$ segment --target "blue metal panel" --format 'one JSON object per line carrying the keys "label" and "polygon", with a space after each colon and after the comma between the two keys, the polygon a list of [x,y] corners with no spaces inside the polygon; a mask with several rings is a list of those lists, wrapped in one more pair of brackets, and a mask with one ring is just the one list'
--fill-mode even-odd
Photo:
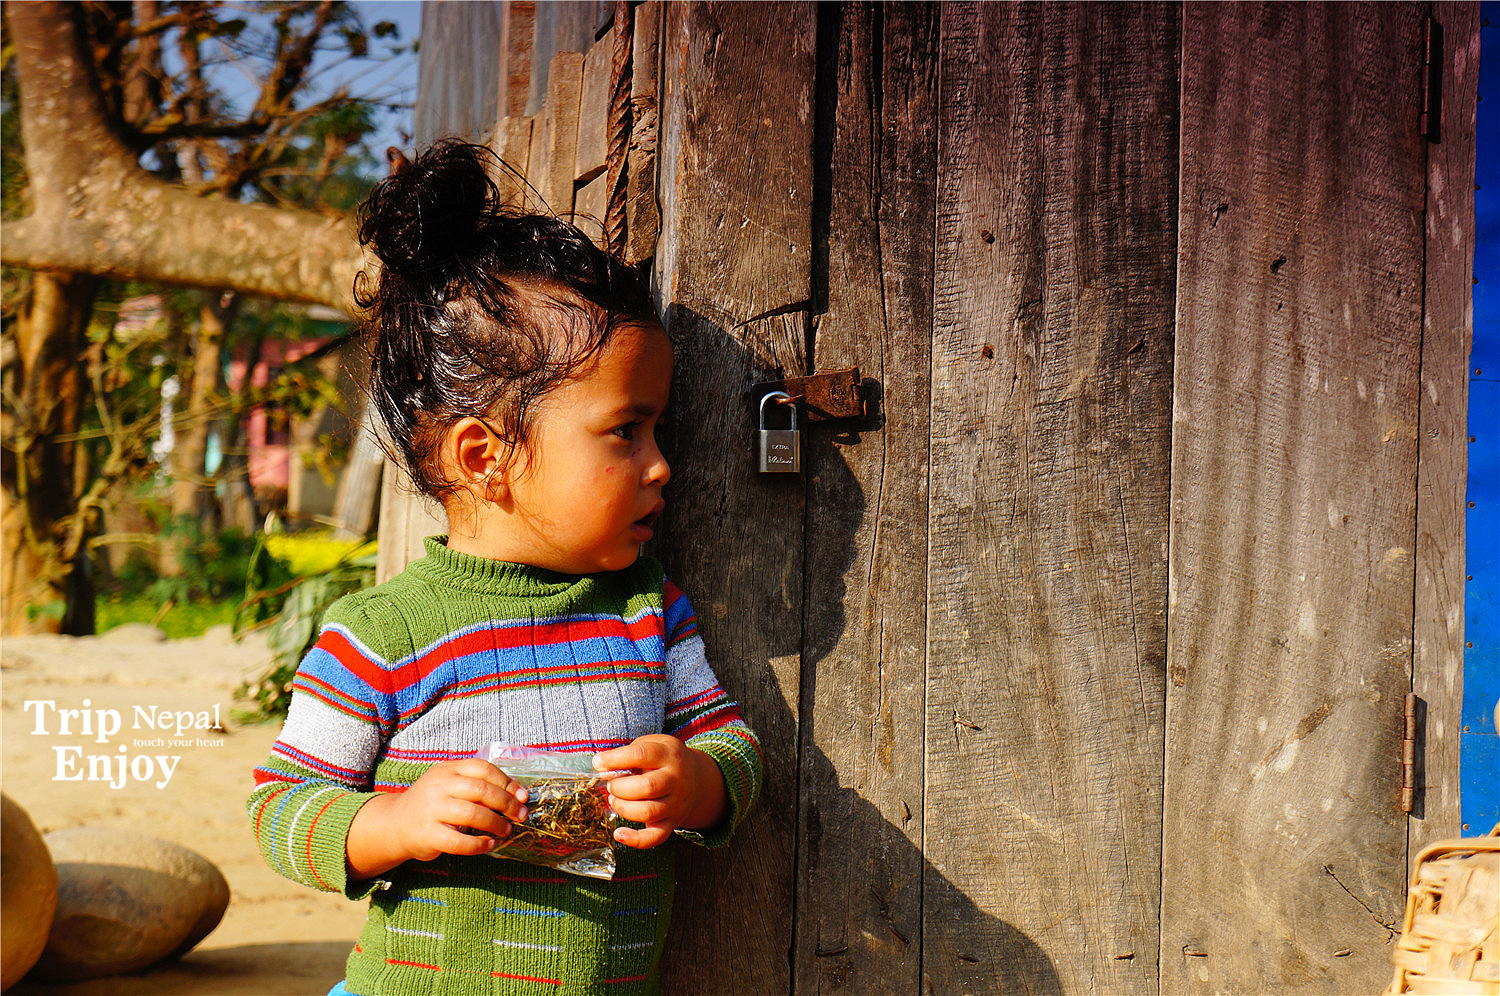
{"label": "blue metal panel", "polygon": [[[1466,532],[1467,585],[1465,603],[1465,666],[1460,753],[1461,806],[1466,835],[1483,834],[1500,820],[1500,738],[1495,725],[1495,710],[1500,698],[1500,544],[1500,57],[1481,60],[1476,159],[1476,238],[1473,351],[1471,355],[1468,422],[1470,435]],[[1486,0],[1481,6],[1481,51],[1500,52],[1500,2]]]}
{"label": "blue metal panel", "polygon": [[[1461,788],[1464,826],[1464,836],[1483,836],[1500,821],[1500,794],[1496,785],[1496,772],[1500,772],[1500,737],[1492,733],[1466,733],[1461,736],[1461,775],[1465,781]],[[1484,785],[1472,785],[1475,780],[1484,781]]]}

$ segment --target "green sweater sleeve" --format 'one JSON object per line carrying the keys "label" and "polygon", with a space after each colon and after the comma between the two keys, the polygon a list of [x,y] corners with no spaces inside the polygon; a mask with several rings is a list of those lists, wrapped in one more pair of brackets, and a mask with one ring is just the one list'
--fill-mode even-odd
{"label": "green sweater sleeve", "polygon": [[317,643],[302,661],[295,677],[287,719],[267,761],[254,771],[255,787],[247,802],[247,812],[262,856],[273,871],[313,888],[362,899],[379,886],[378,880],[348,881],[345,848],[349,829],[359,809],[374,796],[374,766],[382,745],[382,730],[391,708],[386,696],[355,678],[346,663],[351,632],[361,630],[366,650],[381,627],[374,627],[356,595],[331,607]]}
{"label": "green sweater sleeve", "polygon": [[701,831],[679,830],[679,836],[710,848],[722,847],[727,844],[748,813],[760,792],[763,777],[759,743],[755,735],[742,720],[715,730],[693,736],[686,741],[687,745],[708,754],[715,762],[724,778],[729,809],[725,817],[717,826]]}

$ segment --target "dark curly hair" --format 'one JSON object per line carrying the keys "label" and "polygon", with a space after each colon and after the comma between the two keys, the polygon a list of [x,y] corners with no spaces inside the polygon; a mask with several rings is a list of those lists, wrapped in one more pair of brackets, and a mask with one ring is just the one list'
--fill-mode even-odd
{"label": "dark curly hair", "polygon": [[385,434],[421,491],[441,501],[457,487],[443,476],[438,457],[439,445],[448,428],[466,415],[483,419],[511,449],[526,444],[536,401],[597,353],[618,327],[659,322],[652,296],[639,275],[616,257],[600,249],[580,229],[553,216],[530,213],[502,203],[490,170],[506,168],[487,147],[446,139],[420,153],[380,182],[361,206],[359,237],[383,264],[376,278],[362,271],[355,279],[354,300],[368,312],[366,333],[371,355],[370,396],[385,425]]}

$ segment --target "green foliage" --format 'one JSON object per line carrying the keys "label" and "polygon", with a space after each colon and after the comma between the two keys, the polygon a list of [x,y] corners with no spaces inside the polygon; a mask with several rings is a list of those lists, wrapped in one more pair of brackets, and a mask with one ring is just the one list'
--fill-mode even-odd
{"label": "green foliage", "polygon": [[[178,548],[179,575],[159,578],[147,591],[161,600],[176,596],[179,601],[231,599],[242,592],[255,567],[253,559],[259,540],[232,529],[206,535],[199,520],[186,516],[181,516],[163,525],[162,541],[172,543]],[[262,582],[275,585],[287,579],[268,575]]]}
{"label": "green foliage", "polygon": [[[345,544],[345,551],[324,570],[299,576],[277,588],[255,592],[242,604],[235,624],[238,632],[261,627],[254,623],[268,619],[268,642],[274,662],[260,678],[239,688],[239,696],[252,701],[256,708],[241,718],[264,721],[284,716],[290,700],[292,682],[301,659],[314,645],[326,610],[341,597],[374,583],[376,554],[373,543]],[[304,566],[321,567],[334,548],[330,539],[311,537],[299,545],[282,546]],[[270,541],[279,534],[266,535],[261,548],[269,558]]]}
{"label": "green foliage", "polygon": [[0,216],[8,220],[22,216],[28,208],[25,198],[27,176],[20,143],[21,135],[18,108],[19,92],[15,68],[14,48],[10,39],[7,21],[0,44]]}
{"label": "green foliage", "polygon": [[162,576],[145,552],[134,553],[116,574],[110,590],[95,601],[97,627],[100,633],[129,621],[159,626],[171,638],[196,637],[215,625],[231,624],[237,636],[264,628],[274,660],[265,674],[239,691],[256,705],[247,718],[268,719],[284,715],[296,666],[315,641],[325,611],[339,597],[374,583],[376,556],[375,541],[339,540],[326,531],[284,533],[273,517],[269,530],[250,538],[231,530],[204,537],[187,521],[165,524],[165,534],[191,537],[181,576]]}
{"label": "green foliage", "polygon": [[282,562],[296,576],[307,576],[325,573],[334,570],[344,563],[362,558],[375,552],[377,544],[373,541],[337,539],[331,531],[320,530],[295,533],[268,533],[264,538],[266,550],[274,558]]}
{"label": "green foliage", "polygon": [[236,606],[233,601],[192,602],[164,604],[147,595],[108,594],[95,601],[96,630],[102,633],[126,623],[140,623],[158,626],[170,639],[198,638],[211,627],[232,624]]}
{"label": "green foliage", "polygon": [[[95,598],[96,631],[101,632],[125,622],[142,622],[156,625],[173,638],[197,636],[210,626],[232,623],[247,587],[265,589],[287,583],[293,576],[284,563],[272,558],[255,558],[260,539],[232,529],[215,532],[206,531],[200,521],[186,517],[170,520],[159,503],[148,502],[144,510],[157,526],[151,545],[133,547]],[[176,547],[177,574],[165,574],[160,571],[159,547],[169,543]]]}

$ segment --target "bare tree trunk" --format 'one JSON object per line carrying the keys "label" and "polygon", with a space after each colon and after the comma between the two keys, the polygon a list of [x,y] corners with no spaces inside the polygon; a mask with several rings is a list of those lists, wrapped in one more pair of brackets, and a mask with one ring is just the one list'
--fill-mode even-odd
{"label": "bare tree trunk", "polygon": [[228,406],[228,413],[220,420],[222,445],[224,457],[217,478],[224,485],[219,514],[223,523],[248,535],[260,527],[261,517],[249,478],[248,445],[245,436],[245,398],[252,389],[253,372],[260,360],[264,339],[254,338],[246,355],[244,378],[235,390]]}
{"label": "bare tree trunk", "polygon": [[227,331],[238,309],[239,297],[228,291],[207,293],[200,304],[197,330],[190,334],[193,352],[193,366],[182,392],[184,403],[174,414],[174,443],[170,459],[170,517],[175,525],[197,524],[198,528],[173,529],[174,541],[163,544],[158,554],[161,573],[172,576],[182,571],[181,546],[218,529],[218,507],[213,495],[214,481],[206,472],[208,441],[215,425],[215,398],[220,394],[222,353]]}
{"label": "bare tree trunk", "polygon": [[201,305],[199,330],[194,337],[194,363],[185,406],[176,434],[177,446],[173,453],[172,470],[173,481],[171,509],[174,517],[212,518],[214,514],[210,491],[214,482],[205,473],[208,442],[215,424],[216,398],[221,394],[222,382],[221,376],[223,349],[227,331],[232,324],[238,307],[239,296],[226,292],[209,296]]}
{"label": "bare tree trunk", "polygon": [[98,525],[94,509],[79,509],[77,461],[81,454],[76,439],[82,413],[86,332],[99,279],[83,274],[55,274],[38,271],[33,276],[29,293],[15,324],[15,350],[5,366],[5,389],[10,401],[0,419],[4,447],[0,470],[0,518],[0,561],[4,567],[0,599],[4,607],[0,632],[93,632],[93,593],[86,562],[86,539]]}

